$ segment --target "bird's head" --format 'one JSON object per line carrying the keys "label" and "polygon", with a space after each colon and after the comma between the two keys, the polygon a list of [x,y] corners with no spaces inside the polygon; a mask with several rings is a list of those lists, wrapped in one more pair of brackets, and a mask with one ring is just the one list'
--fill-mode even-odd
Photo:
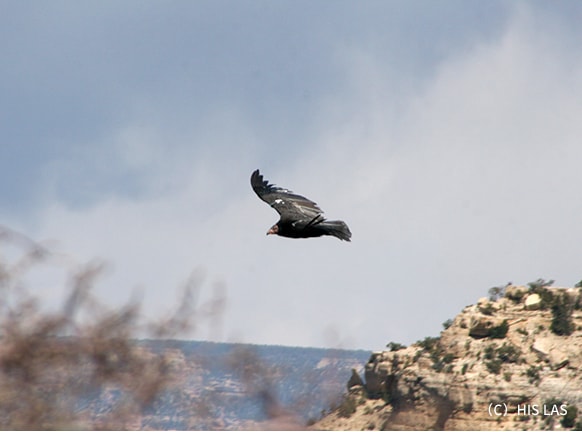
{"label": "bird's head", "polygon": [[274,234],[278,234],[279,230],[279,228],[277,224],[275,224],[267,231],[266,235]]}

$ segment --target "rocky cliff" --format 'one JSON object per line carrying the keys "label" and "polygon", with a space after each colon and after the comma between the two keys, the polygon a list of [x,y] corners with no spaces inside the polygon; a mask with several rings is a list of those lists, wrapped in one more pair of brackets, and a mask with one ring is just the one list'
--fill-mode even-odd
{"label": "rocky cliff", "polygon": [[425,339],[407,347],[392,343],[388,345],[389,350],[373,353],[365,367],[365,376],[362,385],[352,378],[348,384],[348,394],[338,407],[314,426],[319,429],[384,430],[394,429],[415,430],[548,430],[582,428],[582,388],[582,289],[550,287],[541,280],[526,287],[509,285],[490,290],[491,296],[463,309],[455,319],[444,324],[445,328],[438,337]]}

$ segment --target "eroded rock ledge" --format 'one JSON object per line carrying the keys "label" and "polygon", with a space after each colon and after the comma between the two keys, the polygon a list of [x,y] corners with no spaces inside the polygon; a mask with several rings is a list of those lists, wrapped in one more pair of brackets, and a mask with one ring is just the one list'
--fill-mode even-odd
{"label": "eroded rock ledge", "polygon": [[352,377],[349,393],[340,407],[314,426],[323,429],[377,429],[518,430],[569,429],[582,426],[582,292],[580,288],[533,286],[507,286],[491,299],[482,298],[475,305],[467,306],[437,338],[427,338],[408,347],[392,346],[392,350],[374,352],[365,366],[363,385]]}

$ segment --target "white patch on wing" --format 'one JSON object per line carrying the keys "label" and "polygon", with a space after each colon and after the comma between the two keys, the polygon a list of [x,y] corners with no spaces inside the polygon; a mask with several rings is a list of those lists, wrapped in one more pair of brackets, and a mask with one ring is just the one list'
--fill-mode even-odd
{"label": "white patch on wing", "polygon": [[278,198],[279,199],[277,199],[273,202],[276,204],[281,204],[285,202],[283,200]]}

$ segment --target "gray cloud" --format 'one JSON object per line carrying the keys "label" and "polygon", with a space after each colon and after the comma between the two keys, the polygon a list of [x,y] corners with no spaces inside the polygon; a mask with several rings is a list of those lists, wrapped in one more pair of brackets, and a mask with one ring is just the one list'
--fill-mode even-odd
{"label": "gray cloud", "polygon": [[[580,233],[576,216],[580,211],[578,168],[581,61],[569,42],[578,32],[570,20],[573,10],[547,10],[535,3],[507,7],[497,3],[476,3],[481,14],[455,1],[438,8],[424,2],[388,5],[371,2],[360,12],[343,3],[331,8],[324,2],[309,12],[286,3],[249,3],[226,10],[208,3],[170,8],[142,2],[123,10],[102,2],[93,16],[73,8],[37,7],[13,12],[30,18],[30,28],[20,34],[15,26],[2,31],[22,38],[22,51],[11,50],[12,69],[4,73],[3,88],[12,80],[15,107],[6,136],[11,164],[4,162],[3,179],[21,180],[15,191],[26,210],[19,211],[7,197],[1,204],[5,221],[42,239],[52,238],[80,261],[102,256],[113,264],[97,291],[113,304],[126,300],[139,286],[149,315],[173,304],[175,291],[195,267],[203,266],[207,275],[205,296],[210,296],[212,281],[224,282],[229,302],[220,339],[300,345],[338,345],[378,349],[391,340],[407,343],[436,332],[441,323],[496,284],[547,277],[569,285],[581,279],[574,246]],[[350,245],[330,239],[292,241],[263,235],[278,215],[253,195],[247,178],[256,167],[270,180],[316,200],[331,218],[345,218],[355,235]],[[212,331],[203,329],[194,337],[208,337]],[[63,31],[54,30],[59,19],[64,19]]]}

